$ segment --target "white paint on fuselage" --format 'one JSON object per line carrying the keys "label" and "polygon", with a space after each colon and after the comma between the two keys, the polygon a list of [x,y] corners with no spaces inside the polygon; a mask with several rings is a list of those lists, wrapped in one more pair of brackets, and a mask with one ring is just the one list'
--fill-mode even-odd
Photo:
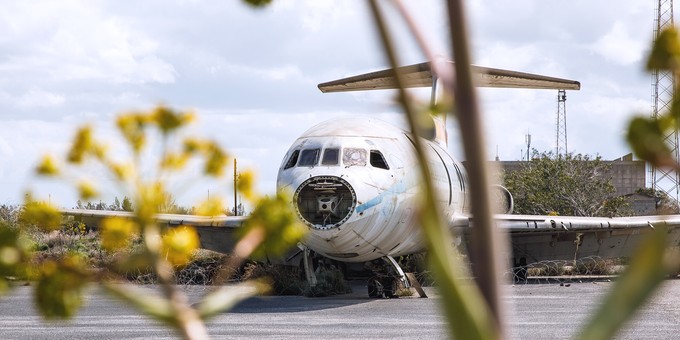
{"label": "white paint on fuselage", "polygon": [[[310,178],[320,176],[332,176],[341,178],[350,184],[356,194],[356,204],[348,219],[338,226],[326,229],[316,228],[308,223],[309,233],[303,243],[312,250],[327,257],[348,262],[359,262],[368,261],[388,255],[397,256],[419,252],[425,248],[416,220],[417,199],[420,176],[411,134],[384,122],[369,118],[346,118],[327,121],[311,128],[295,141],[285,156],[278,173],[277,188],[292,193],[304,182]],[[465,174],[462,165],[454,159],[438,144],[424,140],[431,174],[444,218],[448,221],[465,212]],[[341,151],[340,164],[332,166],[295,166],[284,170],[289,158],[295,150],[302,150],[318,147],[323,152],[327,148],[357,148],[380,151],[389,165],[389,169],[374,167],[369,162],[364,166],[344,166]],[[296,204],[294,197],[291,204]]]}

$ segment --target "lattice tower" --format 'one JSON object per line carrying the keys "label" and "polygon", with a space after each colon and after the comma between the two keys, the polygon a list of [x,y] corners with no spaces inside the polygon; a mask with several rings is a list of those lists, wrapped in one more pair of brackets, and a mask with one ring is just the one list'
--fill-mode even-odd
{"label": "lattice tower", "polygon": [[[657,70],[653,72],[652,79],[652,117],[656,118],[670,109],[673,94],[675,91],[675,78],[671,72]],[[680,177],[676,171],[665,169],[657,168],[650,166],[651,183],[654,190],[661,190],[670,196],[678,200],[680,189]],[[655,13],[654,36],[655,41],[662,29],[673,26],[674,22],[673,15],[673,0],[658,0]],[[664,136],[665,141],[671,150],[673,155],[676,160],[680,160],[679,153],[678,133],[677,129]]]}
{"label": "lattice tower", "polygon": [[568,153],[567,142],[567,135],[566,112],[566,90],[558,90],[557,101],[557,108],[556,149],[556,156]]}

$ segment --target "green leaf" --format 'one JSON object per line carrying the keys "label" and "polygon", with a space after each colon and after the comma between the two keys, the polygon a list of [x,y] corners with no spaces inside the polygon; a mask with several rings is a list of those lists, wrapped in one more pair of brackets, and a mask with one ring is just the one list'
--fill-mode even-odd
{"label": "green leaf", "polygon": [[48,261],[43,264],[40,270],[40,277],[36,286],[36,302],[41,313],[47,318],[59,318],[63,319],[72,317],[82,305],[82,290],[88,279],[83,267],[83,264],[79,257],[71,255],[59,261]]}
{"label": "green leaf", "polygon": [[176,112],[171,109],[161,105],[160,105],[155,108],[151,114],[151,119],[158,127],[164,135],[174,131],[192,121],[194,117],[191,113]]}
{"label": "green leaf", "polygon": [[271,4],[272,0],[243,0],[244,3],[254,8],[263,8]]}
{"label": "green leaf", "polygon": [[79,129],[74,137],[73,143],[67,155],[68,162],[72,163],[79,164],[83,161],[84,157],[92,147],[94,143],[93,139],[93,135],[92,126],[87,125],[80,128]]}
{"label": "green leaf", "polygon": [[120,217],[110,217],[104,219],[101,223],[100,231],[101,243],[103,248],[109,251],[114,251],[127,247],[135,234],[139,232],[139,226],[135,221]]}
{"label": "green leaf", "polygon": [[200,246],[200,242],[198,234],[193,227],[185,226],[180,226],[167,230],[162,239],[162,246],[161,253],[163,257],[174,266],[184,266],[190,261],[192,253]]}
{"label": "green leaf", "polygon": [[665,143],[664,138],[665,125],[667,125],[667,119],[658,119],[642,117],[637,117],[630,121],[627,136],[627,140],[632,147],[635,154],[640,158],[650,162],[656,166],[663,166],[674,165],[675,163],[671,156],[669,146]]}
{"label": "green leaf", "polygon": [[[451,237],[447,229],[442,226],[437,215],[436,204],[427,204],[434,202],[433,198],[421,203],[422,210],[420,220],[421,226],[428,245],[428,251],[430,255],[430,263],[441,293],[449,328],[455,338],[476,339],[498,339],[498,330],[493,321],[492,315],[477,286],[471,282],[467,282],[463,279],[469,276],[459,254],[451,246],[452,242]],[[424,186],[426,197],[434,197],[434,193],[429,186]]]}
{"label": "green leaf", "polygon": [[202,318],[206,319],[232,308],[239,303],[251,297],[265,293],[270,289],[269,285],[259,281],[249,281],[235,285],[223,286],[207,295],[203,298],[197,308]]}
{"label": "green leaf", "polygon": [[669,27],[660,32],[654,43],[646,66],[648,70],[658,70],[677,71],[680,66],[680,42],[677,30],[673,27]]}
{"label": "green leaf", "polygon": [[9,288],[8,277],[24,276],[26,268],[25,260],[27,260],[29,252],[29,243],[22,239],[18,228],[13,228],[8,225],[0,218],[0,295],[4,294]]}
{"label": "green leaf", "polygon": [[126,140],[131,148],[136,154],[140,153],[146,142],[145,128],[148,123],[149,117],[142,113],[129,113],[118,117],[117,122],[118,129]]}
{"label": "green leaf", "polygon": [[61,225],[61,214],[57,208],[46,203],[28,200],[20,214],[19,219],[21,223],[29,225],[34,225],[48,231],[58,229]]}
{"label": "green leaf", "polygon": [[228,155],[217,143],[213,142],[207,142],[206,145],[205,155],[206,159],[204,167],[204,174],[214,177],[220,177],[224,174],[226,166],[228,162]]}
{"label": "green leaf", "polygon": [[81,199],[85,201],[88,201],[99,195],[99,194],[95,186],[91,182],[83,180],[84,181],[81,181],[77,184],[78,188],[80,200]]}
{"label": "green leaf", "polygon": [[50,155],[45,155],[39,164],[36,168],[36,173],[43,176],[55,176],[59,174],[59,167],[56,160]]}
{"label": "green leaf", "polygon": [[176,319],[171,306],[169,300],[163,298],[155,295],[149,294],[149,289],[142,289],[132,285],[108,282],[104,282],[102,287],[112,294],[129,303],[144,313],[164,322],[169,323],[174,325]]}
{"label": "green leaf", "polygon": [[655,230],[645,238],[632,256],[629,266],[622,276],[617,280],[597,312],[580,334],[580,339],[611,339],[626,321],[632,317],[637,309],[646,301],[671,271],[671,265],[663,260],[666,249],[667,233],[666,227],[657,226]]}
{"label": "green leaf", "polygon": [[240,240],[235,248],[235,252],[238,256],[246,257],[251,255],[256,258],[264,258],[267,256],[278,256],[282,255],[294,245],[305,235],[307,228],[300,223],[292,209],[289,196],[283,192],[279,192],[274,198],[266,197],[259,200],[253,212],[244,223],[242,228],[238,230]]}

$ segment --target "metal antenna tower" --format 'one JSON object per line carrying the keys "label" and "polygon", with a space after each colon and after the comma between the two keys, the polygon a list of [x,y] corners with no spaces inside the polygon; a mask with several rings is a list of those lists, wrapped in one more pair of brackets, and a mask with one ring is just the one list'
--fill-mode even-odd
{"label": "metal antenna tower", "polygon": [[[673,94],[675,91],[675,80],[672,72],[654,70],[652,76],[652,117],[656,118],[670,109]],[[680,178],[677,172],[673,170],[663,169],[657,168],[650,166],[651,183],[654,190],[661,190],[678,201]],[[656,40],[659,34],[664,28],[673,26],[674,22],[673,17],[673,0],[658,0],[656,11],[654,30],[654,40]],[[672,154],[676,160],[680,160],[679,155],[678,133],[675,129],[663,137],[665,141],[671,150]]]}
{"label": "metal antenna tower", "polygon": [[557,101],[557,107],[556,142],[556,157],[564,153],[564,154],[568,153],[567,144],[567,136],[566,113],[566,90],[558,90]]}
{"label": "metal antenna tower", "polygon": [[525,135],[525,141],[527,146],[526,153],[526,161],[530,161],[531,143],[531,135],[528,131],[527,135]]}

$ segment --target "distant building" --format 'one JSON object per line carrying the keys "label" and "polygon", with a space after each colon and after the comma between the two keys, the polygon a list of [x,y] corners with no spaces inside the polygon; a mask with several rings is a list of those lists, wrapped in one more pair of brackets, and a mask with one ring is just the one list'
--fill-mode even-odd
{"label": "distant building", "polygon": [[638,160],[633,160],[631,153],[627,155],[615,160],[604,162],[610,165],[610,175],[614,186],[616,189],[616,196],[635,194],[640,189],[645,188],[646,182],[646,165],[644,161]]}

